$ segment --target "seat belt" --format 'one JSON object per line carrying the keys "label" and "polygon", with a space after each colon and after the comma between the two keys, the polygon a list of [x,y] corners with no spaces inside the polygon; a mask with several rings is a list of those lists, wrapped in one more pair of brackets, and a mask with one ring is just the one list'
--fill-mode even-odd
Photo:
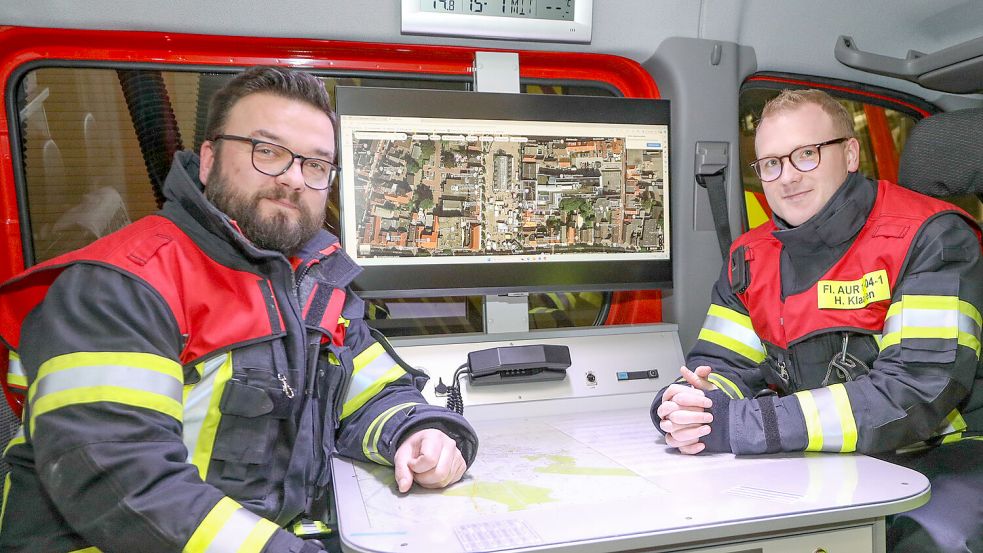
{"label": "seat belt", "polygon": [[728,164],[728,142],[716,142],[698,141],[696,145],[695,176],[698,184],[707,189],[712,215],[720,249],[723,261],[727,260],[732,239],[730,231],[726,197],[726,171]]}

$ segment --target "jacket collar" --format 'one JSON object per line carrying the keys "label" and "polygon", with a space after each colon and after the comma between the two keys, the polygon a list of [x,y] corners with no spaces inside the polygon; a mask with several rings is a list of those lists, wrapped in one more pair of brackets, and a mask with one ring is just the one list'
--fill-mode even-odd
{"label": "jacket collar", "polygon": [[844,182],[823,208],[811,218],[797,227],[792,227],[775,214],[775,223],[778,229],[772,233],[784,246],[800,251],[816,248],[835,248],[854,238],[864,225],[876,199],[876,184],[858,172],[850,173]]}

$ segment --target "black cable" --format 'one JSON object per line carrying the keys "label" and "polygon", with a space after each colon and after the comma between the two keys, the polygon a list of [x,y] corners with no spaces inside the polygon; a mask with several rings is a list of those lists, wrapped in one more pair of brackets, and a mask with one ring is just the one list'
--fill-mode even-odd
{"label": "black cable", "polygon": [[447,388],[447,400],[446,404],[447,408],[459,414],[463,414],[464,403],[461,393],[459,378],[469,370],[467,362],[459,366],[455,372],[451,383]]}

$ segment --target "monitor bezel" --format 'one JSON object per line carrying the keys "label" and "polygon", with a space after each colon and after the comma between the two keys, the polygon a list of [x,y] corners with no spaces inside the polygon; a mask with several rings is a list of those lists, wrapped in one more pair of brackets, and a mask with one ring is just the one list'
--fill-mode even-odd
{"label": "monitor bezel", "polygon": [[[672,288],[672,233],[668,232],[670,258],[657,260],[575,261],[537,261],[427,265],[399,264],[399,258],[393,258],[391,263],[364,266],[352,286],[363,298],[389,298],[488,295],[561,291],[611,291]],[[668,133],[668,181],[667,221],[672,222],[670,208],[674,189],[671,172],[671,129],[669,100],[595,96],[519,94],[424,89],[340,86],[335,89],[338,118],[349,115],[527,121],[554,121],[596,123],[666,125]],[[339,194],[339,212],[345,213],[344,194]],[[347,228],[342,223],[339,238],[345,244]],[[340,177],[338,186],[351,186]],[[342,143],[340,135],[337,141],[340,149]]]}

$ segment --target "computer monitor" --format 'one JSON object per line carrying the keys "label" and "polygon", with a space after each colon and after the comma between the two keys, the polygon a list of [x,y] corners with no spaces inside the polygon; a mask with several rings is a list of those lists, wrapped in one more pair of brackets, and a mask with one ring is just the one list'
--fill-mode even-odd
{"label": "computer monitor", "polygon": [[521,292],[648,289],[671,286],[669,145],[670,113],[668,100],[406,89],[337,87],[336,100],[340,123],[340,223],[343,247],[364,269],[354,284],[364,297],[414,297]]}

